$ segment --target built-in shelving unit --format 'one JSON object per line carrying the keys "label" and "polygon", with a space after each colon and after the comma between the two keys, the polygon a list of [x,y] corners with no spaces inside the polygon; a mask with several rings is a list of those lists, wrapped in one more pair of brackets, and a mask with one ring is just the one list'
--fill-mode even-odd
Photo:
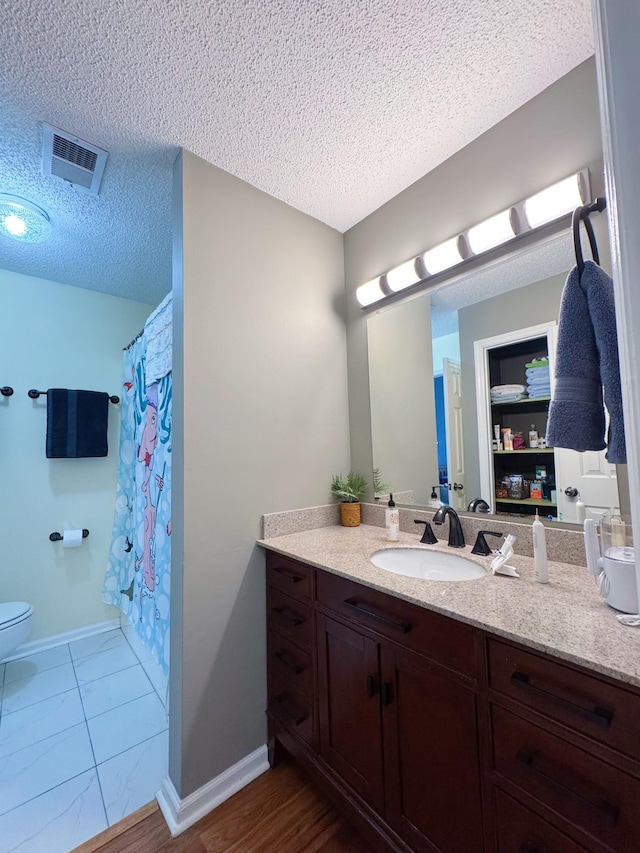
{"label": "built-in shelving unit", "polygon": [[[535,338],[502,345],[488,350],[489,386],[509,384],[527,385],[526,374],[526,364],[537,358],[548,357],[548,341],[546,335]],[[526,482],[541,481],[537,473],[541,467],[545,469],[545,488],[549,490],[555,481],[555,457],[553,448],[538,448],[527,447],[514,450],[494,450],[491,455],[493,485],[497,488],[504,477],[520,474]],[[528,444],[529,431],[532,423],[540,436],[546,436],[547,421],[550,397],[524,398],[518,401],[500,402],[490,402],[491,423],[499,425],[501,429],[509,427],[514,434],[521,433],[524,441]],[[557,503],[547,498],[500,498],[495,495],[496,511],[532,514],[537,508],[549,509],[549,515],[557,516]]]}

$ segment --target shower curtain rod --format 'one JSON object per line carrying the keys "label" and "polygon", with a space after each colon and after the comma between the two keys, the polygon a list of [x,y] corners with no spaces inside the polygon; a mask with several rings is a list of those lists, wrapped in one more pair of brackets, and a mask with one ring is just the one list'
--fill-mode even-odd
{"label": "shower curtain rod", "polygon": [[140,330],[140,331],[131,341],[127,346],[123,348],[123,352],[127,350],[142,336],[144,332],[144,328]]}

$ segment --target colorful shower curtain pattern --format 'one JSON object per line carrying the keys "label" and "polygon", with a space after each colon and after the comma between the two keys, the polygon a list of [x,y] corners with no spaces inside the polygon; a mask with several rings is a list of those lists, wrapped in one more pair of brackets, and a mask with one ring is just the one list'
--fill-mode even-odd
{"label": "colorful shower curtain pattern", "polygon": [[143,335],[123,353],[123,386],[117,491],[111,549],[103,591],[103,601],[118,607],[126,614],[142,640],[166,674],[169,668],[169,621],[171,546],[171,437],[172,377],[170,373],[147,387],[145,377],[145,336]]}

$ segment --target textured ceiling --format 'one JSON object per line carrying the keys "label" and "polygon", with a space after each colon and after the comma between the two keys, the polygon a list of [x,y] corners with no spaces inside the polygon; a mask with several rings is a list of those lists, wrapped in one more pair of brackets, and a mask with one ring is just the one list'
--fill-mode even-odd
{"label": "textured ceiling", "polygon": [[[27,196],[50,211],[55,233],[49,244],[27,248],[0,238],[0,266],[149,301],[157,301],[170,287],[170,230],[171,164],[179,145],[340,230],[344,231],[583,61],[594,51],[589,0],[352,0],[243,0],[2,0],[3,48],[0,63],[0,190]],[[40,127],[43,119],[111,152],[99,197],[92,198],[40,176]]]}
{"label": "textured ceiling", "polygon": [[[431,293],[432,321],[432,335],[437,337],[458,331],[457,311],[462,308],[544,280],[559,274],[565,275],[575,261],[572,235],[567,231],[522,249],[518,249],[462,275],[450,284],[446,284]],[[598,245],[603,246],[604,242],[601,238]]]}

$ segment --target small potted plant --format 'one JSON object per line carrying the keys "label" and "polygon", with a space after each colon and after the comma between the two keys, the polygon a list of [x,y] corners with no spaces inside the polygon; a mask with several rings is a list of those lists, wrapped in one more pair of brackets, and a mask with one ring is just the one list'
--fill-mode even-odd
{"label": "small potted plant", "polygon": [[360,525],[360,501],[367,488],[367,483],[362,476],[352,471],[345,477],[341,475],[334,475],[332,480],[331,489],[333,497],[340,501],[341,517],[342,526],[353,527]]}

